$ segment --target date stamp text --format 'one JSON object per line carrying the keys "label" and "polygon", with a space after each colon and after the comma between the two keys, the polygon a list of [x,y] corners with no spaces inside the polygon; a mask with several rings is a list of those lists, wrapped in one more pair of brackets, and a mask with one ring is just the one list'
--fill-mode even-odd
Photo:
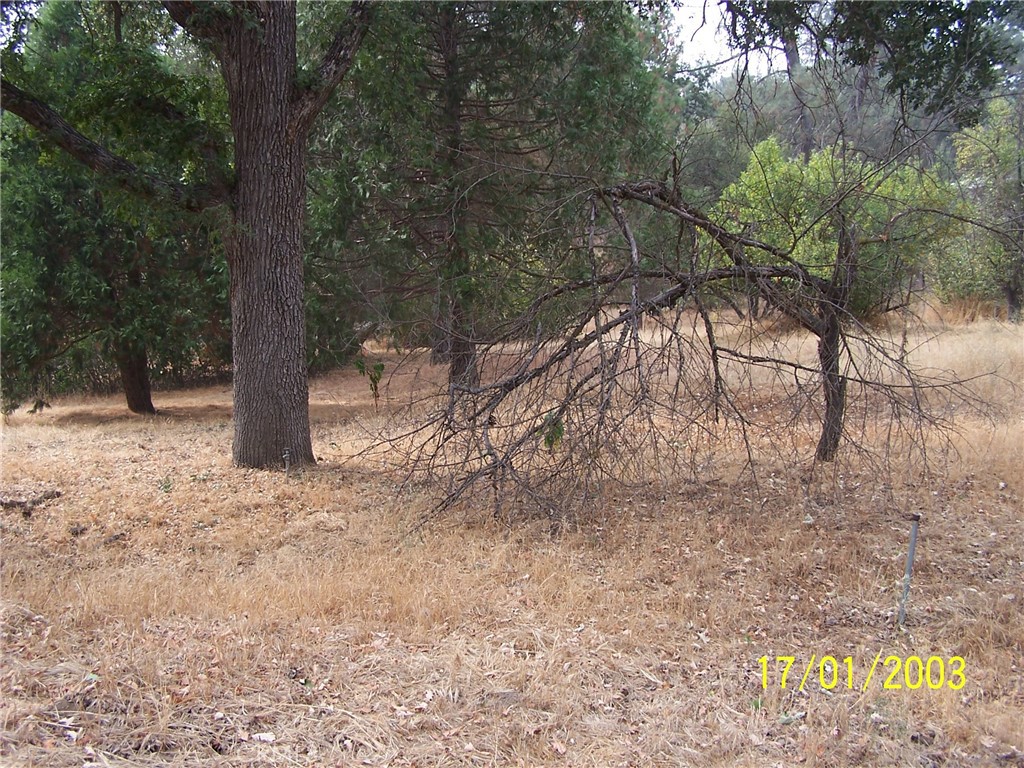
{"label": "date stamp text", "polygon": [[960,656],[945,657],[932,655],[925,658],[914,655],[907,657],[892,655],[884,657],[879,650],[870,666],[856,664],[852,656],[841,657],[812,654],[806,664],[799,663],[795,656],[760,657],[759,662],[763,690],[776,685],[785,691],[795,686],[800,691],[816,683],[825,691],[840,689],[867,691],[874,681],[884,690],[918,690],[924,688],[931,690],[949,689],[957,692],[966,685],[966,661]]}

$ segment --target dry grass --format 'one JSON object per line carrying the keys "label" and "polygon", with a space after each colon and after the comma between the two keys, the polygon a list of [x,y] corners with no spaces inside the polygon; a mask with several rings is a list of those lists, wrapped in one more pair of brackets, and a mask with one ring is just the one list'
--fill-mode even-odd
{"label": "dry grass", "polygon": [[[130,417],[117,399],[65,400],[38,417],[17,413],[3,430],[3,498],[32,500],[59,489],[33,509],[3,508],[1,756],[5,765],[73,766],[498,765],[650,766],[883,765],[1024,765],[1024,556],[1022,408],[1011,385],[1024,377],[1022,330],[987,322],[916,342],[919,361],[971,376],[998,367],[1003,379],[977,381],[977,392],[1002,413],[997,425],[964,418],[940,474],[908,471],[887,480],[853,461],[829,473],[803,462],[762,464],[758,484],[739,472],[699,484],[664,483],[651,493],[606,498],[593,527],[552,538],[547,529],[449,521],[407,536],[432,499],[407,493],[396,502],[397,479],[385,455],[356,455],[388,417],[388,404],[375,412],[365,378],[341,372],[311,386],[317,468],[298,474],[236,470],[228,462],[230,392],[223,388],[160,395],[155,419]],[[876,655],[966,657],[964,689],[882,691],[877,679],[866,692],[760,685],[760,656],[852,656],[858,686]],[[910,511],[924,514],[906,632],[894,628]],[[411,365],[391,381],[391,396],[400,404],[443,378],[443,372]]]}

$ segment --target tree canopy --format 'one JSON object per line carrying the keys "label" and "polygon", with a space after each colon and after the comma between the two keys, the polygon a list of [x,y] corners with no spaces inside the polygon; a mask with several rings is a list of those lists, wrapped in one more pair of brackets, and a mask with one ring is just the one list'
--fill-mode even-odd
{"label": "tree canopy", "polygon": [[[151,414],[150,373],[171,375],[181,382],[200,370],[223,368],[230,335],[225,304],[226,285],[217,262],[218,247],[203,216],[183,221],[170,206],[146,204],[52,148],[10,114],[3,115],[4,193],[3,197],[4,347],[4,397],[8,408],[29,397],[37,399],[85,380],[103,381],[111,368],[117,372],[131,411]],[[18,61],[23,79],[77,124],[110,136],[107,144],[124,158],[158,169],[163,175],[200,181],[205,167],[192,142],[203,112],[218,109],[208,78],[172,71],[185,65],[154,54],[153,46],[170,41],[169,29],[151,9],[139,6],[120,16],[108,35],[96,34],[108,9],[65,3],[45,4]],[[202,152],[224,157],[224,135],[207,134]],[[145,80],[124,79],[125,68],[145,73]],[[144,141],[144,125],[154,136]]]}

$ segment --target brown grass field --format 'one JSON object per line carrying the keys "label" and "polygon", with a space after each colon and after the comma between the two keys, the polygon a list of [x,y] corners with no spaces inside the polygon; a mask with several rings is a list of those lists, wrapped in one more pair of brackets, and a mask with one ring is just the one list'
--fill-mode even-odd
{"label": "brown grass field", "polygon": [[[960,418],[951,451],[938,454],[928,472],[912,463],[885,476],[854,456],[833,467],[813,467],[810,450],[795,460],[764,459],[755,484],[749,473],[725,471],[703,483],[665,481],[654,493],[608,493],[592,522],[554,536],[542,522],[507,529],[482,514],[439,519],[409,535],[434,499],[428,486],[396,496],[402,473],[383,454],[359,454],[368,434],[388,419],[387,401],[376,411],[365,378],[346,370],[311,382],[311,409],[318,466],[298,472],[239,470],[230,465],[230,388],[157,393],[158,417],[131,417],[118,397],[65,399],[39,415],[16,412],[3,428],[0,764],[7,766],[1024,766],[1024,406],[1013,384],[1024,380],[1024,330],[989,321],[948,329],[916,350],[918,360],[971,377],[997,368],[1002,378],[977,380],[977,392],[996,409],[996,419]],[[895,626],[912,512],[923,516],[905,629]],[[397,399],[443,378],[443,371],[406,367],[389,382]],[[923,684],[915,661],[884,685],[896,661],[923,659],[933,685]],[[777,656],[795,657],[785,690],[781,688]],[[835,656],[841,669],[834,686],[829,665],[820,658]],[[769,656],[767,689],[759,659]]]}

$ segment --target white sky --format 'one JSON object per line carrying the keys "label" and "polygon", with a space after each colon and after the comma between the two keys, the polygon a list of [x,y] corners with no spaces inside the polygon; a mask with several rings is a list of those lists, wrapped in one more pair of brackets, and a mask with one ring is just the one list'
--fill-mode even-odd
{"label": "white sky", "polygon": [[697,64],[700,60],[709,61],[716,61],[727,56],[726,37],[720,29],[721,15],[718,5],[712,0],[684,0],[675,13],[675,20],[679,30],[679,40],[682,45],[684,60],[689,64]]}
{"label": "white sky", "polygon": [[[735,54],[728,48],[728,36],[722,28],[723,21],[721,8],[717,0],[681,0],[680,7],[674,12],[677,29],[677,39],[681,45],[683,62],[688,65],[711,64],[728,60]],[[771,59],[763,54],[751,54],[749,63],[751,71],[756,74],[763,74],[769,71]],[[729,61],[718,68],[718,74],[723,75],[729,72],[735,62]]]}

